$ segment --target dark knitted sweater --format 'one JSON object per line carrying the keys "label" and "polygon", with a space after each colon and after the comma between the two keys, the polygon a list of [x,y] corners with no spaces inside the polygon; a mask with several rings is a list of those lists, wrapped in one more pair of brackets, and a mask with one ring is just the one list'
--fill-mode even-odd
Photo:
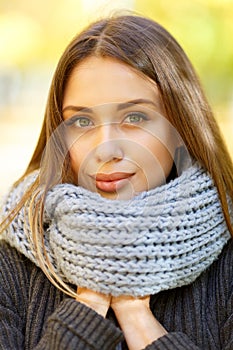
{"label": "dark knitted sweater", "polygon": [[[104,350],[116,349],[117,345],[122,342],[122,347],[126,349],[122,332],[116,324],[112,312],[108,313],[107,319],[103,318],[95,312],[84,305],[66,296],[52,285],[41,270],[30,261],[6,243],[0,240],[0,350],[38,349],[57,350],[99,349]],[[169,333],[148,346],[147,350],[157,349],[176,350],[190,350],[194,349],[213,350],[217,349],[226,350],[233,349],[233,242],[231,239],[223,250],[219,258],[191,285],[163,292],[151,297],[151,309],[155,316],[167,330]]]}

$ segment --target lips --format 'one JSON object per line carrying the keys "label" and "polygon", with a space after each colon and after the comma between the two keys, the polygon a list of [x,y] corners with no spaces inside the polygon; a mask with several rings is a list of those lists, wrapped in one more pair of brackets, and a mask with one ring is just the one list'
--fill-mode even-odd
{"label": "lips", "polygon": [[96,183],[96,187],[100,190],[106,192],[115,192],[123,186],[129,181],[128,179],[132,177],[134,175],[133,173],[119,172],[114,172],[116,173],[107,174],[103,173],[99,173],[93,176],[91,176],[95,179]]}
{"label": "lips", "polygon": [[131,173],[117,172],[115,173],[108,174],[100,173],[95,176],[95,180],[98,181],[107,181],[107,182],[111,181],[115,181],[128,178],[129,177],[133,175]]}

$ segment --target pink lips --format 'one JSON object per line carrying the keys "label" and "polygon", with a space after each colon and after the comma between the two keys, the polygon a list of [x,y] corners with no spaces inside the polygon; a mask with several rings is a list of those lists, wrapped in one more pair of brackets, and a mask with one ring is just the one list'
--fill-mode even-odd
{"label": "pink lips", "polygon": [[100,190],[104,191],[105,192],[116,192],[117,189],[121,188],[130,177],[134,175],[135,174],[130,173],[120,172],[117,172],[109,174],[100,173],[92,177],[95,179],[96,183],[96,187]]}

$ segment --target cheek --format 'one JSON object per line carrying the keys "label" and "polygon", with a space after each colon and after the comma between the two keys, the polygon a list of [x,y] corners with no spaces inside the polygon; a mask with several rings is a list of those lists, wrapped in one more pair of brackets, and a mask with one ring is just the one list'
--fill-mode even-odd
{"label": "cheek", "polygon": [[143,171],[147,177],[153,179],[155,174],[159,174],[165,179],[167,178],[172,168],[173,164],[174,152],[174,148],[166,142],[162,142],[157,138],[153,136],[148,137],[148,134],[147,137],[138,141],[137,146],[134,150],[134,157],[137,162],[139,166]]}
{"label": "cheek", "polygon": [[161,142],[158,141],[157,144],[152,147],[151,151],[154,156],[157,160],[164,172],[165,177],[167,177],[169,174],[171,170],[173,164],[174,156],[174,152],[171,153],[171,149],[168,149],[165,144],[164,146]]}
{"label": "cheek", "polygon": [[71,130],[66,136],[66,141],[68,150],[70,157],[71,165],[73,172],[77,175],[83,162],[84,162],[87,155],[90,151],[90,145],[87,137],[83,137],[86,135],[80,135],[76,133],[77,132]]}
{"label": "cheek", "polygon": [[71,162],[71,166],[74,173],[77,175],[79,171],[80,167],[83,162],[85,157],[84,157],[87,152],[84,147],[83,147],[77,143],[74,143],[69,149],[69,153]]}
{"label": "cheek", "polygon": [[174,160],[174,156],[177,142],[176,140],[176,136],[175,129],[169,126],[170,127],[162,127],[155,132],[150,138],[148,138],[147,144],[148,148],[162,168],[166,177],[168,176],[171,170]]}

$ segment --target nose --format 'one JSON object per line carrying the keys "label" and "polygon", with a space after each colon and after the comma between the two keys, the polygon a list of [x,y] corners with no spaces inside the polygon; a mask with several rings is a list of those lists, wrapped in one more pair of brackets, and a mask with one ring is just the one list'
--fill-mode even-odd
{"label": "nose", "polygon": [[96,143],[95,156],[98,162],[108,162],[114,160],[118,160],[122,159],[124,154],[121,140],[114,124],[110,124],[106,125],[103,125],[99,127],[96,131]]}

